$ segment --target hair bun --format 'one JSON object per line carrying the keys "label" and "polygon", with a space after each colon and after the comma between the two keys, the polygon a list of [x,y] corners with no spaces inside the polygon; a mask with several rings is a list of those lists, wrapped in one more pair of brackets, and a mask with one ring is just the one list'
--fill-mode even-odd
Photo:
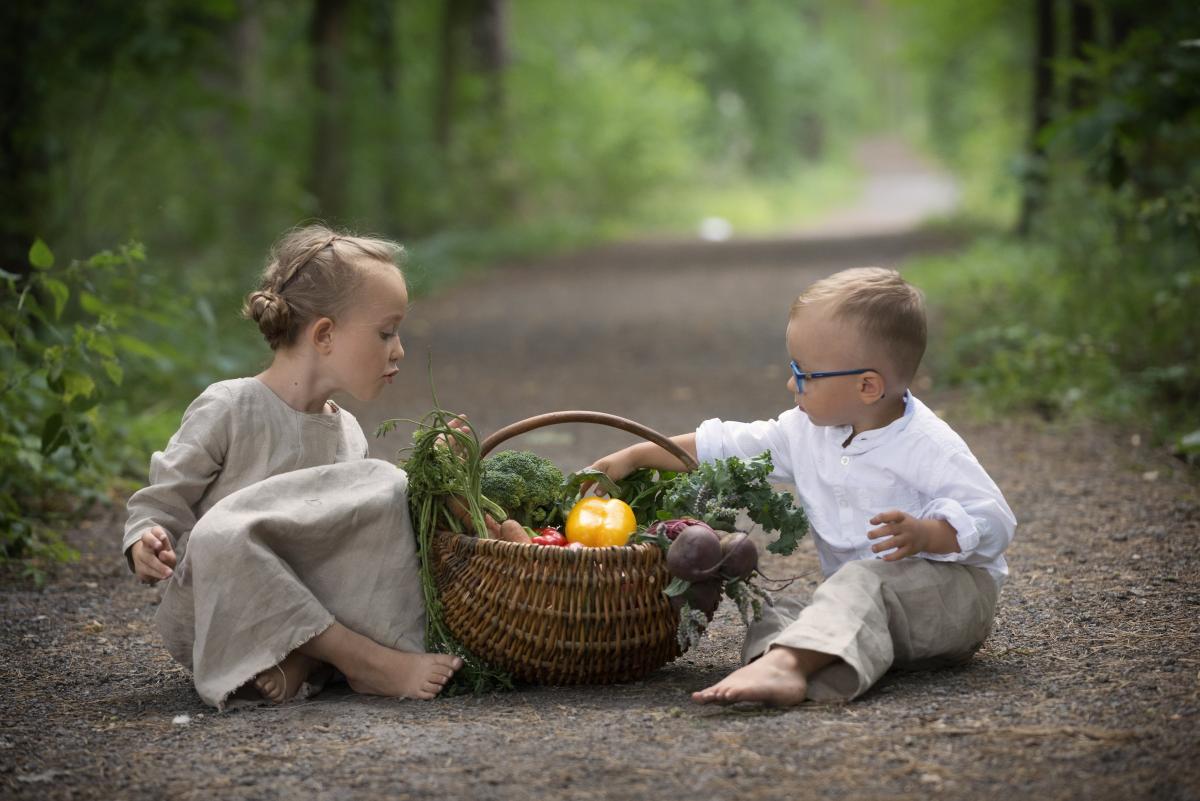
{"label": "hair bun", "polygon": [[264,337],[273,348],[279,343],[286,340],[290,324],[291,310],[286,299],[270,290],[255,290],[247,296],[243,310],[243,315],[255,321]]}

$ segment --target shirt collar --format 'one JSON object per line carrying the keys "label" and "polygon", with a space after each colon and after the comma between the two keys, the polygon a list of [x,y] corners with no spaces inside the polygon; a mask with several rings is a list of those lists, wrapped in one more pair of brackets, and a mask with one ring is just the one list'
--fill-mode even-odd
{"label": "shirt collar", "polygon": [[829,436],[834,439],[843,453],[850,454],[864,453],[892,441],[906,429],[913,417],[917,404],[916,400],[907,389],[903,398],[905,407],[902,416],[882,428],[865,431],[856,436],[844,449],[839,444],[851,435],[852,426],[829,426]]}

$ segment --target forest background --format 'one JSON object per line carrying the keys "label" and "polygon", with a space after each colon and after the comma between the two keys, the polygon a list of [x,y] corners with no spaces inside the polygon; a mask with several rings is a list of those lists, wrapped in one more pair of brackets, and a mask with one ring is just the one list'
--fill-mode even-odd
{"label": "forest background", "polygon": [[960,214],[936,223],[971,240],[965,250],[911,264],[905,273],[928,293],[938,321],[928,363],[943,384],[959,387],[981,415],[1029,408],[1051,421],[1100,418],[1131,428],[1194,463],[1200,450],[1200,10],[1183,0],[856,0],[606,0],[166,0],[17,3],[0,8],[0,494],[0,561],[16,561],[34,576],[70,553],[60,535],[90,508],[143,481],[149,453],[166,442],[187,402],[210,382],[255,370],[266,358],[259,337],[236,314],[272,240],[298,222],[315,219],[401,240],[408,250],[407,274],[418,296],[500,261],[535,257],[621,238],[692,233],[703,218],[724,219],[738,236],[784,229],[855,196],[858,178],[851,155],[857,141],[882,132],[905,138],[951,169],[964,189]]}

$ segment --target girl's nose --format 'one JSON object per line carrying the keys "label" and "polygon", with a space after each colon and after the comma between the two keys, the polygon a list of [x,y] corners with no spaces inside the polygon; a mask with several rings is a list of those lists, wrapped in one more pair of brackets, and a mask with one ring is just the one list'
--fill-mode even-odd
{"label": "girl's nose", "polygon": [[396,337],[390,355],[392,361],[398,361],[403,359],[405,352],[403,346],[398,337]]}

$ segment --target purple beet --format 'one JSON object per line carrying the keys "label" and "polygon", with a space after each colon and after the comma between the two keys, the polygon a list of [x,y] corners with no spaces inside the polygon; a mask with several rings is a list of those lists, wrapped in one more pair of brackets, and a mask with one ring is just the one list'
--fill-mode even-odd
{"label": "purple beet", "polygon": [[670,597],[670,602],[673,609],[679,611],[686,603],[693,608],[701,611],[711,621],[720,602],[722,591],[722,583],[720,579],[715,578],[692,584],[684,593]]}
{"label": "purple beet", "polygon": [[652,535],[663,534],[669,541],[674,541],[682,530],[691,526],[696,525],[702,526],[711,529],[704,522],[692,519],[685,518],[679,519],[660,521],[652,525],[647,529],[647,533]]}
{"label": "purple beet", "polygon": [[713,577],[722,559],[721,544],[715,533],[705,525],[693,525],[682,529],[667,551],[667,567],[672,576],[691,582],[700,582]]}
{"label": "purple beet", "polygon": [[692,607],[701,611],[711,621],[721,600],[722,594],[722,583],[720,579],[715,578],[692,584],[685,594],[688,603]]}
{"label": "purple beet", "polygon": [[744,533],[737,532],[720,539],[723,558],[719,567],[720,574],[727,579],[747,579],[757,567],[759,557],[757,548],[751,539]]}

